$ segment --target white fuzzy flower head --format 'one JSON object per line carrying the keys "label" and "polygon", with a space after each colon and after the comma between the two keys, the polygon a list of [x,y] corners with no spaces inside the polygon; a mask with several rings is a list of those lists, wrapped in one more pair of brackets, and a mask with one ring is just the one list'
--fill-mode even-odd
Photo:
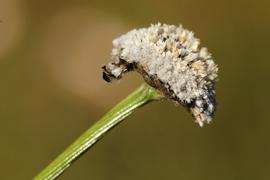
{"label": "white fuzzy flower head", "polygon": [[180,26],[162,24],[158,23],[147,28],[135,29],[118,38],[113,41],[114,49],[113,47],[111,62],[104,66],[103,79],[110,82],[113,79],[120,79],[125,72],[134,70],[140,73],[148,84],[154,87],[163,93],[165,97],[183,105],[188,108],[195,118],[197,123],[201,126],[205,123],[209,123],[212,119],[216,106],[214,86],[217,78],[217,73],[218,69],[207,49],[198,47],[200,43],[199,39],[195,38],[193,32],[185,29]]}

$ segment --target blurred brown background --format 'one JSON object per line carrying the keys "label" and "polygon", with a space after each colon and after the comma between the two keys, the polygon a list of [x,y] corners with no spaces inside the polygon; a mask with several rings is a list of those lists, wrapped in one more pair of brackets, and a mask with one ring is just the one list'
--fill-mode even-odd
{"label": "blurred brown background", "polygon": [[157,102],[140,109],[116,128],[72,166],[60,179],[131,180],[146,179],[161,180],[168,179],[191,180],[231,180],[248,179],[265,180],[270,179],[270,127],[269,94],[270,90],[269,79],[270,61],[269,57],[270,23],[270,1],[264,0],[206,0],[202,1],[176,0],[139,0],[131,1],[117,0],[113,1],[97,0],[0,0],[0,117],[1,121],[0,132],[0,179],[15,180],[31,179],[77,137],[115,104],[135,89],[143,80],[135,73],[128,74],[120,83],[107,84],[102,80],[100,67],[109,60],[112,45],[110,41],[131,29],[146,26],[158,22],[173,24],[181,23],[187,28],[195,31],[195,35],[201,39],[202,45],[208,47],[220,69],[217,87],[218,110],[213,123],[201,129],[185,109],[170,102]]}

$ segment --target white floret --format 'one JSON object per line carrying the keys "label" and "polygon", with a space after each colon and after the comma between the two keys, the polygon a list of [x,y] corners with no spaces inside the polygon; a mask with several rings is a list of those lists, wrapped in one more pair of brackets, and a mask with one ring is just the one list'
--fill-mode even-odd
{"label": "white floret", "polygon": [[209,123],[211,120],[216,107],[214,86],[217,76],[217,67],[207,50],[207,48],[199,48],[200,40],[195,38],[193,32],[185,29],[180,26],[162,24],[158,23],[147,28],[135,29],[116,39],[113,42],[114,47],[112,51],[112,61],[114,65],[107,65],[106,69],[116,77],[120,77],[122,72],[120,68],[116,65],[119,65],[119,58],[127,62],[127,63],[139,65],[147,74],[148,76],[155,77],[163,83],[164,85],[172,94],[173,99],[186,106],[187,106],[195,117],[197,122],[202,126],[204,122]]}

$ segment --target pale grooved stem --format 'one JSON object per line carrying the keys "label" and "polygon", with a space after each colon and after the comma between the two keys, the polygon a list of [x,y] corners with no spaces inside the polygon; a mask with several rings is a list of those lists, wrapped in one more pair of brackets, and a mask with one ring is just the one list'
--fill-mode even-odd
{"label": "pale grooved stem", "polygon": [[155,89],[144,83],[136,90],[107,113],[98,121],[85,132],[74,142],[61,154],[52,162],[35,177],[34,180],[52,180],[56,178],[62,174],[69,166],[85,152],[89,149],[99,140],[104,136],[106,132],[107,132],[119,123],[126,117],[130,115],[134,110],[146,104],[151,101],[160,99],[162,97]]}

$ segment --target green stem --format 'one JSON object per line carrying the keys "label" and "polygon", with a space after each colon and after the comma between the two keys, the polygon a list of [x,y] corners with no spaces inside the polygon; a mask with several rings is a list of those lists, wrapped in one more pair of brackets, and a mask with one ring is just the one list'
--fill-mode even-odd
{"label": "green stem", "polygon": [[144,84],[136,90],[126,98],[117,105],[86,131],[61,154],[43,170],[33,179],[36,180],[51,180],[56,178],[64,172],[71,164],[73,162],[78,158],[91,147],[99,140],[104,136],[106,132],[107,132],[129,115],[136,109],[140,107],[153,100],[157,100],[161,98],[158,92],[153,88],[146,84]]}

